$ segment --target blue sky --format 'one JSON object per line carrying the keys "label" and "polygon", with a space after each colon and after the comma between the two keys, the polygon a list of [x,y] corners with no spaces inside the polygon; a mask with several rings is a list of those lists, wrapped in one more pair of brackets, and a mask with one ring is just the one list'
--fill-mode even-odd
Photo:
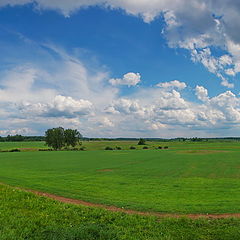
{"label": "blue sky", "polygon": [[240,87],[239,83],[240,61],[240,24],[238,11],[240,7],[234,0],[221,1],[216,5],[214,1],[196,0],[179,2],[174,0],[138,1],[128,0],[108,1],[96,0],[92,1],[78,0],[63,1],[29,0],[5,0],[0,3],[0,135],[14,134],[35,135],[42,135],[47,128],[59,126],[77,128],[84,136],[95,137],[206,137],[235,136],[240,135]]}

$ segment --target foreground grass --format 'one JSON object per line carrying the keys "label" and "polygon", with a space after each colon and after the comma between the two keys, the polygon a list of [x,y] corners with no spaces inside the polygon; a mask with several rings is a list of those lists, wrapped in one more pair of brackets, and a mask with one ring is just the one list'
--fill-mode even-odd
{"label": "foreground grass", "polygon": [[11,185],[24,187],[82,200],[138,210],[174,213],[240,213],[239,201],[240,197],[240,167],[239,150],[226,146],[220,150],[215,145],[215,149],[201,151],[197,150],[167,150],[97,151],[75,152],[34,152],[0,153],[0,181]]}
{"label": "foreground grass", "polygon": [[200,240],[225,240],[240,239],[240,219],[223,219],[213,220],[205,219],[193,220],[185,218],[179,219],[159,219],[155,217],[146,217],[134,215],[128,215],[121,213],[114,213],[100,209],[69,205],[54,201],[43,197],[35,196],[34,194],[28,193],[6,186],[0,185],[0,240],[44,239],[59,240],[65,239],[92,240],[96,239],[107,240],[176,240],[182,239],[187,240],[197,239]]}

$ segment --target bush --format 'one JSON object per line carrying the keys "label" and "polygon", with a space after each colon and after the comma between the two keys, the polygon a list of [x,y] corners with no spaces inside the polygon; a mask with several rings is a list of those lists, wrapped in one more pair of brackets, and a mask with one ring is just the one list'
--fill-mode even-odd
{"label": "bush", "polygon": [[86,151],[86,147],[82,147],[78,150],[82,151]]}
{"label": "bush", "polygon": [[80,149],[76,147],[74,148],[64,147],[64,148],[60,150],[65,151],[79,151]]}
{"label": "bush", "polygon": [[129,148],[132,150],[137,148],[133,146],[132,146]]}
{"label": "bush", "polygon": [[168,146],[165,146],[164,149],[168,149]]}
{"label": "bush", "polygon": [[145,145],[146,144],[146,140],[142,138],[140,138],[138,144],[139,145]]}
{"label": "bush", "polygon": [[73,148],[69,149],[72,151],[79,151],[79,148]]}
{"label": "bush", "polygon": [[37,151],[53,151],[53,149],[49,149],[51,148],[47,149],[40,149]]}
{"label": "bush", "polygon": [[20,150],[18,149],[13,149],[9,150],[9,152],[20,152]]}
{"label": "bush", "polygon": [[144,146],[143,149],[148,149],[148,147],[146,146]]}
{"label": "bush", "polygon": [[108,146],[104,149],[107,150],[113,150],[113,148]]}
{"label": "bush", "polygon": [[123,148],[116,146],[117,151],[118,150],[121,150]]}
{"label": "bush", "polygon": [[158,149],[162,149],[162,147],[160,146],[158,146]]}

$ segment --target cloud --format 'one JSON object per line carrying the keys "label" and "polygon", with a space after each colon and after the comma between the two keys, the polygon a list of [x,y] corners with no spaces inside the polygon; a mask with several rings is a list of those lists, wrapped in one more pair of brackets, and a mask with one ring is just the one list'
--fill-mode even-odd
{"label": "cloud", "polygon": [[52,106],[49,107],[47,115],[52,116],[59,115],[59,114],[64,116],[68,114],[71,115],[87,115],[92,113],[93,109],[93,105],[90,101],[81,99],[80,100],[76,100],[71,97],[67,97],[59,95],[57,96],[56,96],[53,102]]}
{"label": "cloud", "polygon": [[39,52],[42,59],[38,63],[34,62],[30,64],[24,62],[20,64],[12,59],[12,63],[13,67],[1,71],[0,82],[0,123],[3,134],[12,129],[35,129],[38,134],[42,134],[47,128],[57,126],[81,128],[85,127],[83,132],[91,131],[90,129],[98,126],[96,122],[90,120],[96,118],[93,116],[103,117],[103,122],[107,123],[102,112],[106,105],[113,101],[117,97],[118,89],[106,84],[109,77],[107,72],[100,67],[85,65],[77,56],[68,53],[58,47],[51,45],[46,45],[42,48],[36,43],[37,47],[32,52],[35,58],[39,58]]}
{"label": "cloud", "polygon": [[114,123],[110,120],[108,119],[110,118],[104,117],[102,119],[101,117],[99,121],[98,119],[99,126],[105,128],[110,128],[114,127]]}
{"label": "cloud", "polygon": [[[170,136],[174,137],[177,132],[183,136],[191,136],[195,131],[197,135],[208,136],[217,128],[219,132],[227,127],[229,132],[233,129],[239,129],[240,103],[240,98],[238,97],[230,91],[224,92],[214,97],[210,98],[208,95],[208,90],[201,86],[196,86],[195,91],[196,97],[202,102],[198,103],[184,99],[178,91],[167,88],[162,88],[158,89],[154,88],[143,89],[139,89],[137,93],[128,98],[121,98],[114,101],[108,108],[112,110],[107,112],[112,120],[119,129],[130,132],[137,127],[143,131],[145,131],[154,135],[158,132]],[[146,92],[149,95],[146,97]],[[135,127],[132,123],[135,123]]]}
{"label": "cloud", "polygon": [[29,103],[25,103],[19,104],[19,110],[20,110],[22,114],[26,114],[45,117],[60,117],[73,118],[78,116],[91,115],[94,113],[93,110],[93,105],[90,101],[81,99],[77,100],[73,99],[72,97],[68,97],[59,95],[57,95],[54,99],[52,103],[34,103],[36,104]]}
{"label": "cloud", "polygon": [[[17,62],[15,67],[1,71],[0,82],[0,102],[12,102],[16,103],[27,102],[31,102],[36,103],[41,102],[45,103],[52,102],[57,95],[69,96],[75,99],[85,99],[97,105],[105,102],[109,102],[109,99],[113,99],[118,92],[116,88],[110,86],[106,86],[106,82],[109,77],[107,71],[102,71],[102,67],[94,67],[85,65],[79,58],[66,52],[62,49],[53,45],[41,44],[41,45],[45,47],[41,48],[39,44],[32,52],[33,55],[38,56],[42,58],[40,63],[28,63],[18,64]],[[103,94],[106,98],[101,98]],[[14,58],[12,64],[14,66]],[[40,50],[43,51],[39,54]]]}
{"label": "cloud", "polygon": [[31,135],[35,133],[37,133],[33,130],[28,128],[20,128],[18,129],[1,130],[0,128],[0,135]]}
{"label": "cloud", "polygon": [[159,87],[164,88],[171,88],[169,89],[174,88],[181,90],[186,88],[186,84],[183,82],[181,82],[177,80],[175,80],[168,82],[159,83],[155,86]]}
{"label": "cloud", "polygon": [[164,91],[160,92],[160,93],[156,101],[156,108],[159,109],[171,110],[172,109],[178,110],[182,109],[182,110],[187,108],[187,102],[182,98],[180,93],[175,90],[171,90],[173,91]]}
{"label": "cloud", "polygon": [[[230,0],[221,0],[217,1],[211,0],[184,0],[180,1],[174,0],[141,0],[137,1],[129,0],[57,0],[50,1],[46,0],[4,0],[0,2],[0,7],[20,5],[31,3],[39,10],[49,9],[61,12],[64,16],[68,17],[75,12],[80,9],[96,5],[110,9],[122,9],[128,14],[140,17],[147,23],[152,22],[157,16],[162,16],[165,22],[165,26],[162,32],[168,43],[169,47],[185,49],[189,51],[193,61],[202,63],[209,71],[217,76],[221,81],[223,86],[230,88],[233,87],[233,83],[230,82],[232,77],[240,72],[240,56],[239,52],[240,36],[240,18],[239,14],[240,8],[238,1]],[[215,53],[214,49],[220,49],[224,52],[222,56]],[[119,78],[112,82],[117,85],[123,82]]]}
{"label": "cloud", "polygon": [[233,68],[230,68],[225,70],[225,74],[229,75],[230,76],[235,76],[236,74],[236,73]]}
{"label": "cloud", "polygon": [[167,125],[163,124],[159,122],[153,123],[150,122],[150,129],[153,130],[157,130],[167,128]]}
{"label": "cloud", "polygon": [[208,94],[208,90],[201,86],[199,86],[197,85],[195,89],[195,92],[198,99],[204,102],[207,102],[209,99]]}
{"label": "cloud", "polygon": [[57,92],[53,89],[48,89],[39,87],[33,89],[33,86],[41,79],[40,75],[42,74],[41,70],[30,66],[18,66],[6,71],[1,75],[0,80],[0,102],[16,102],[23,101],[29,99],[33,101],[38,101],[44,98],[46,102]]}
{"label": "cloud", "polygon": [[[122,8],[129,14],[137,16],[141,16],[144,20],[144,21],[149,22],[153,20],[157,16],[158,16],[161,11],[164,10],[167,5],[167,0],[160,1],[156,0],[150,2],[146,0],[133,1],[131,0],[67,0],[69,1],[61,0],[54,0],[50,1],[46,0],[4,0],[0,2],[0,6],[7,6],[7,5],[11,6],[29,4],[34,3],[36,9],[42,10],[47,9],[56,10],[62,13],[65,17],[69,17],[73,13],[82,8],[86,8],[87,7],[96,5],[114,9]],[[176,2],[175,0],[171,0],[172,3]]]}
{"label": "cloud", "polygon": [[[196,86],[195,91],[196,97],[202,102],[191,101],[183,97],[179,91],[185,86],[187,92],[192,90],[183,82],[164,82],[162,88],[150,87],[146,88],[140,87],[133,93],[123,97],[117,92],[113,95],[109,95],[107,100],[103,101],[98,100],[103,96],[88,85],[83,85],[89,93],[95,95],[96,99],[92,101],[88,98],[82,98],[81,89],[79,91],[79,97],[75,98],[76,92],[68,91],[68,95],[62,95],[63,90],[66,93],[66,89],[62,88],[63,81],[56,82],[53,77],[47,80],[56,85],[57,93],[53,91],[49,91],[49,84],[37,91],[30,86],[36,83],[36,76],[43,71],[32,70],[26,71],[24,70],[19,74],[25,78],[19,79],[27,89],[26,97],[16,98],[12,97],[6,98],[6,95],[1,101],[1,118],[0,122],[2,135],[19,133],[20,134],[42,134],[47,128],[58,126],[77,128],[86,136],[129,136],[149,136],[162,137],[191,136],[195,133],[198,136],[208,136],[216,129],[224,129],[229,128],[228,132],[240,131],[240,98],[230,91],[227,91],[210,98],[207,89],[201,86]],[[93,78],[96,84],[104,85],[104,79]],[[0,91],[10,91],[12,85],[3,84],[5,87]],[[75,83],[75,78],[72,79],[72,71],[68,83]],[[43,96],[41,99],[41,92],[49,92],[49,96]],[[83,72],[88,75],[88,71],[85,67]],[[33,97],[33,92],[38,95]],[[216,132],[211,134],[216,137]],[[1,82],[5,83],[4,78]],[[60,73],[63,70],[59,68]]]}
{"label": "cloud", "polygon": [[134,100],[122,98],[119,98],[113,102],[113,105],[108,108],[111,108],[113,110],[112,113],[116,113],[133,114],[131,113],[141,114],[142,111],[144,111],[142,107],[140,105],[138,101],[139,100]]}
{"label": "cloud", "polygon": [[[41,59],[41,63],[36,62],[29,64],[27,61],[1,72],[0,83],[0,116],[1,134],[25,132],[21,129],[28,129],[25,134],[32,134],[33,128],[35,133],[42,134],[48,127],[60,126],[77,128],[86,136],[117,136],[138,137],[142,136],[165,137],[188,136],[214,136],[224,134],[236,134],[240,132],[240,98],[231,91],[225,91],[213,97],[208,96],[208,89],[201,86],[196,86],[195,91],[196,99],[189,99],[185,93],[191,90],[186,83],[176,80],[168,82],[162,82],[153,87],[144,87],[140,85],[131,92],[124,94],[117,86],[121,85],[136,86],[141,80],[140,73],[127,73],[121,78],[114,78],[109,81],[109,74],[104,67],[89,66],[76,55],[67,52],[63,49],[50,44],[42,44],[45,58]],[[194,62],[200,62],[211,72],[222,79],[222,84],[228,87],[232,87],[226,76],[236,76],[240,70],[240,46],[235,35],[231,37],[226,31],[224,20],[214,18],[212,24],[205,25],[211,18],[206,19],[198,26],[196,17],[189,15],[188,9],[184,9],[179,4],[179,9],[174,7],[170,10],[164,10],[164,16],[166,20],[165,35],[170,46],[183,48],[189,51]],[[135,3],[126,1],[114,1],[112,6],[123,5],[129,9],[125,10],[131,14],[144,16],[145,21],[149,21],[160,12],[155,8],[156,12],[150,10],[153,5],[158,3],[152,0],[147,9],[145,1],[138,1],[138,10],[134,9]],[[195,9],[192,1],[189,7],[201,12],[196,15],[201,19],[208,11],[208,5],[197,4]],[[223,53],[219,56],[215,56],[214,47],[223,48]],[[33,52],[34,58],[39,58],[40,45],[37,50]],[[57,5],[61,2],[53,1],[49,4]],[[65,1],[61,6],[71,4]],[[86,0],[86,7],[90,2]],[[180,92],[185,89],[184,94]],[[75,11],[74,6],[71,11]],[[195,26],[200,32],[195,30]],[[45,2],[47,8],[48,2]]]}
{"label": "cloud", "polygon": [[114,79],[114,78],[109,80],[109,83],[114,86],[121,85],[127,85],[128,87],[132,86],[136,86],[141,80],[141,75],[138,73],[136,73],[130,72],[126,74],[122,77],[124,78],[118,78]]}
{"label": "cloud", "polygon": [[222,80],[221,84],[226,87],[231,88],[235,87],[234,86],[231,82],[230,84],[225,76],[224,78],[224,74],[230,75],[234,75],[237,73],[232,74],[233,70],[232,68],[225,68],[232,65],[232,59],[231,57],[227,55],[223,55],[219,58],[212,56],[210,48],[204,48],[203,50],[199,50],[199,51],[195,49],[191,51],[191,57],[194,62],[201,62],[209,71],[210,72],[215,74]]}

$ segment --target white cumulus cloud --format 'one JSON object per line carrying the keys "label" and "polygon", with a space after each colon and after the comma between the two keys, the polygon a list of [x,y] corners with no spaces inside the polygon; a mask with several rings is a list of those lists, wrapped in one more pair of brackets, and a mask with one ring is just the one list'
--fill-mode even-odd
{"label": "white cumulus cloud", "polygon": [[181,90],[186,88],[186,84],[183,82],[181,82],[177,80],[172,80],[174,81],[167,82],[159,83],[156,85],[157,87],[166,88],[175,88]]}
{"label": "white cumulus cloud", "polygon": [[122,77],[124,78],[118,78],[114,79],[114,78],[109,80],[109,83],[114,86],[121,85],[127,85],[128,87],[132,86],[136,86],[141,80],[141,75],[138,73],[136,73],[130,72],[126,74]]}
{"label": "white cumulus cloud", "polygon": [[209,99],[208,94],[208,90],[201,86],[199,86],[197,85],[195,89],[195,92],[198,99],[204,102],[208,101]]}

